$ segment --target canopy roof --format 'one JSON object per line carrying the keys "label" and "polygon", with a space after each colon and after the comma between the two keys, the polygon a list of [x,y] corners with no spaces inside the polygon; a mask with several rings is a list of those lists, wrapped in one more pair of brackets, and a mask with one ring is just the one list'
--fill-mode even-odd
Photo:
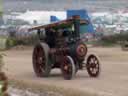
{"label": "canopy roof", "polygon": [[[71,25],[73,23],[73,19],[71,18],[72,19],[68,19],[60,21],[53,23],[45,25],[39,26],[34,27],[29,29],[30,30],[38,30],[44,28],[54,28],[58,27],[56,28],[62,27],[62,28],[67,25]],[[88,20],[80,19],[80,24],[88,24],[90,22]]]}

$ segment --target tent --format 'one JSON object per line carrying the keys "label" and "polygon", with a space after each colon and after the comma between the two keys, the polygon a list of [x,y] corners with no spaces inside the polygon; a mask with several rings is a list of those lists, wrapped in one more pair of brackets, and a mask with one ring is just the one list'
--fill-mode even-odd
{"label": "tent", "polygon": [[[67,10],[67,18],[69,18],[75,15],[79,15],[80,17],[80,18],[88,20],[91,22],[90,18],[88,15],[87,11],[83,9],[78,9],[80,10]],[[80,29],[81,29],[81,33],[89,32],[90,33],[94,33],[95,32],[93,27],[92,23],[88,24],[90,25],[82,25]]]}
{"label": "tent", "polygon": [[55,16],[51,16],[50,19],[51,22],[56,22],[60,20]]}

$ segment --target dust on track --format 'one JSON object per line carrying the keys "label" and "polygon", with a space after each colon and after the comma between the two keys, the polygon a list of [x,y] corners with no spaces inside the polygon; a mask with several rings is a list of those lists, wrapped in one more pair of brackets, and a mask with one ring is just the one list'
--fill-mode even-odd
{"label": "dust on track", "polygon": [[87,53],[94,53],[98,55],[100,59],[101,65],[101,73],[100,77],[96,78],[90,78],[86,70],[79,71],[76,75],[76,77],[72,80],[64,80],[59,69],[56,69],[52,70],[51,75],[47,78],[40,78],[36,77],[33,71],[32,64],[32,48],[30,47],[31,48],[26,48],[18,50],[14,49],[7,51],[4,52],[6,55],[4,59],[5,63],[5,69],[7,74],[9,78],[15,78],[13,79],[23,80],[30,83],[39,84],[55,85],[55,86],[67,88],[72,88],[76,90],[80,90],[86,92],[94,93],[99,94],[105,96],[128,96],[128,52],[126,51],[122,51],[121,48],[117,47],[111,48],[103,48],[101,47],[89,48],[89,52]]}

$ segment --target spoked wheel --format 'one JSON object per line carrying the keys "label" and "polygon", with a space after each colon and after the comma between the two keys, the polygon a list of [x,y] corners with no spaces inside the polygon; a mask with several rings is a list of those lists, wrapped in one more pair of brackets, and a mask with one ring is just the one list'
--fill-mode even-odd
{"label": "spoked wheel", "polygon": [[96,77],[99,76],[100,70],[100,64],[98,59],[95,55],[91,54],[87,59],[87,64],[86,65],[88,74],[92,77]]}
{"label": "spoked wheel", "polygon": [[62,64],[61,63],[61,68],[64,79],[69,80],[73,78],[76,72],[74,71],[76,71],[75,66],[73,59],[69,56],[65,56]]}
{"label": "spoked wheel", "polygon": [[49,62],[48,59],[48,55],[49,49],[48,45],[44,43],[39,43],[41,44],[37,44],[34,49],[33,54],[33,67],[35,72],[38,77],[45,77],[49,76],[50,71],[51,69],[51,65],[47,62]]}

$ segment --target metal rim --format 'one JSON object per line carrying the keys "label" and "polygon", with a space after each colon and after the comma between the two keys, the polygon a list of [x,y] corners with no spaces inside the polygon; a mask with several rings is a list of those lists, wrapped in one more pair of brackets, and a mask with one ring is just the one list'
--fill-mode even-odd
{"label": "metal rim", "polygon": [[87,50],[85,46],[86,45],[81,44],[77,47],[77,54],[80,56],[85,56],[86,52],[87,54]]}
{"label": "metal rim", "polygon": [[65,56],[62,64],[61,63],[61,68],[64,79],[69,80],[73,78],[75,74],[75,65],[73,59],[69,56]]}
{"label": "metal rim", "polygon": [[87,60],[87,65],[86,63],[87,71],[91,77],[95,77],[99,76],[100,70],[100,66],[98,58],[94,55],[90,55]]}
{"label": "metal rim", "polygon": [[43,74],[45,70],[46,64],[46,59],[45,55],[44,50],[41,45],[39,45],[34,48],[33,57],[33,63],[34,69],[37,75],[38,76],[44,75]]}
{"label": "metal rim", "polygon": [[82,43],[78,44],[78,46],[76,48],[77,58],[82,59],[84,59],[85,55],[86,56],[88,49],[87,51],[87,46],[83,43]]}

